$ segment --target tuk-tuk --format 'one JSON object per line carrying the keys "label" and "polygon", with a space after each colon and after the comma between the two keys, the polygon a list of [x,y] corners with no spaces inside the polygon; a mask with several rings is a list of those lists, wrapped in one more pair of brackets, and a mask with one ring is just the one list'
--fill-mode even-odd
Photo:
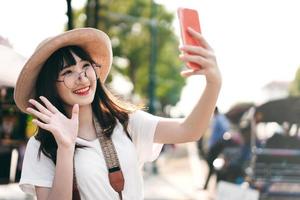
{"label": "tuk-tuk", "polygon": [[[300,113],[300,97],[289,97],[287,98],[270,101],[254,108],[254,106],[250,112],[251,134],[251,145],[252,153],[250,166],[248,169],[249,181],[250,185],[260,191],[260,199],[300,199],[300,139],[299,135]],[[257,141],[260,141],[260,146],[257,145]]]}

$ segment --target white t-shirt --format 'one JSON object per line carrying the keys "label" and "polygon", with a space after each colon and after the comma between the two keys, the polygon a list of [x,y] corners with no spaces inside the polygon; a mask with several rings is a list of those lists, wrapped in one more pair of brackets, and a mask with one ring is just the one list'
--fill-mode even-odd
{"label": "white t-shirt", "polygon": [[[124,200],[139,200],[143,199],[143,188],[142,167],[145,162],[152,161],[157,158],[162,148],[162,144],[154,144],[153,141],[155,131],[159,118],[143,111],[137,111],[129,115],[129,120],[128,129],[133,141],[129,140],[123,129],[123,126],[118,122],[113,132],[112,139],[118,155],[125,181],[124,189],[122,193]],[[77,148],[75,152],[75,169],[79,192],[82,200],[94,200],[98,199],[113,200],[118,200],[119,196],[110,185],[107,173],[107,169],[99,141],[96,139],[92,141],[88,141],[77,137],[77,143],[82,144],[89,147],[80,149]],[[31,137],[27,145],[23,164],[22,173],[19,185],[24,192],[35,195],[35,186],[52,187],[55,173],[55,164],[41,152],[40,161],[37,157],[40,142],[33,137]]]}

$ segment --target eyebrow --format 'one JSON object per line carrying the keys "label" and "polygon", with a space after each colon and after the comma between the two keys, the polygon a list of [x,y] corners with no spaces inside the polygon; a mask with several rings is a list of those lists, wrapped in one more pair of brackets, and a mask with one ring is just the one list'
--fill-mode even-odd
{"label": "eyebrow", "polygon": [[[70,66],[65,65],[65,67],[64,65],[61,71],[65,70],[66,69],[71,67],[72,66],[74,65],[68,65]],[[87,62],[91,63],[89,61],[85,60],[81,60],[83,59],[79,60],[80,61],[76,62],[76,64],[79,63]],[[81,64],[81,66],[82,66],[82,65]]]}

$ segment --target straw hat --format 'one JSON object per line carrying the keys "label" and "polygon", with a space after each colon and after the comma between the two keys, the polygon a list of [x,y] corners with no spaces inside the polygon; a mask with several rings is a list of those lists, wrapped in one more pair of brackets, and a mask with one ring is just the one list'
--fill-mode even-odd
{"label": "straw hat", "polygon": [[35,86],[38,75],[43,65],[48,58],[57,50],[65,46],[74,45],[80,46],[82,48],[88,53],[96,63],[101,65],[101,67],[98,71],[98,76],[103,83],[108,76],[112,63],[112,52],[111,43],[109,37],[103,32],[99,30],[92,28],[79,28],[71,30],[50,38],[48,38],[40,43],[31,57],[28,59],[19,75],[14,92],[14,97],[16,105],[24,112],[26,112],[26,108],[30,105],[28,101],[31,98],[35,98]]}

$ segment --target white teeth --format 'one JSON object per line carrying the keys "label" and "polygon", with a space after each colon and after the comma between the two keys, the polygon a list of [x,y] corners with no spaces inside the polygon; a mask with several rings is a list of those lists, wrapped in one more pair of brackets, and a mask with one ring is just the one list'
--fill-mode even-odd
{"label": "white teeth", "polygon": [[89,90],[89,87],[84,88],[79,90],[74,91],[74,93],[81,93],[85,92]]}

